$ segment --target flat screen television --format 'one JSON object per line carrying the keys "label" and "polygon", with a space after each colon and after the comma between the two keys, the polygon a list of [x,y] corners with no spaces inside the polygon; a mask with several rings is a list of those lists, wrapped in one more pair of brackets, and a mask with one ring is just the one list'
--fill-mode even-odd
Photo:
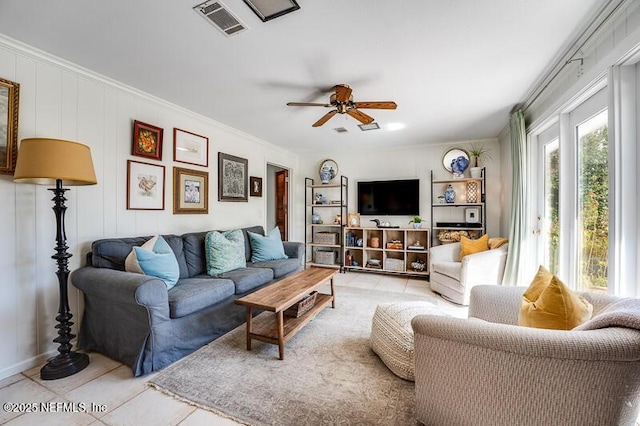
{"label": "flat screen television", "polygon": [[411,179],[409,180],[364,181],[358,182],[358,212],[362,215],[419,215],[419,179]]}

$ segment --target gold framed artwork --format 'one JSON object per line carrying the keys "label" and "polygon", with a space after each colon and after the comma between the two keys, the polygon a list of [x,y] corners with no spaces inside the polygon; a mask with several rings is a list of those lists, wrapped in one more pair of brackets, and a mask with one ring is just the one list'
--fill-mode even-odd
{"label": "gold framed artwork", "polygon": [[19,99],[19,84],[11,81],[0,78],[0,173],[5,174],[13,174],[15,169],[18,147],[17,143],[18,131]]}
{"label": "gold framed artwork", "polygon": [[348,216],[348,222],[347,226],[352,227],[359,227],[361,226],[360,221],[360,214],[358,213],[349,213]]}
{"label": "gold framed artwork", "polygon": [[209,173],[201,171],[175,167],[174,166],[173,171],[174,198],[173,209],[173,214],[208,214],[208,179]]}
{"label": "gold framed artwork", "polygon": [[174,128],[174,161],[201,166],[208,167],[208,152],[209,138],[184,130]]}
{"label": "gold framed artwork", "polygon": [[151,164],[128,160],[127,165],[127,210],[164,210],[165,167],[161,165]]}

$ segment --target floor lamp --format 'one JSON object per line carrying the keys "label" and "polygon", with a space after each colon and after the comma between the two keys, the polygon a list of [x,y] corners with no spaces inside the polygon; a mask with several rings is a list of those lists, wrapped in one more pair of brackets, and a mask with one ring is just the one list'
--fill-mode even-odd
{"label": "floor lamp", "polygon": [[65,140],[42,138],[29,138],[21,141],[14,176],[14,182],[54,186],[56,187],[48,189],[54,193],[53,208],[56,219],[56,241],[55,254],[51,257],[57,261],[57,272],[59,287],[59,307],[57,321],[58,336],[53,341],[59,344],[58,355],[48,360],[40,371],[42,380],[53,380],[70,376],[84,369],[90,363],[87,354],[72,351],[71,340],[76,336],[71,333],[72,317],[69,307],[67,285],[69,273],[68,260],[72,255],[67,250],[64,218],[66,210],[64,193],[68,190],[62,186],[88,185],[97,184],[89,146]]}

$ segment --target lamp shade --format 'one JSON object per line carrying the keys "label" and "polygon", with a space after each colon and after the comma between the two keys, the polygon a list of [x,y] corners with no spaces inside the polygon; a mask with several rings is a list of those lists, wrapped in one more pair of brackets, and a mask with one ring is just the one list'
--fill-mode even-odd
{"label": "lamp shade", "polygon": [[62,180],[63,186],[90,185],[97,183],[89,147],[79,143],[65,140],[46,138],[28,138],[22,140],[19,147],[17,163],[14,174],[14,182],[44,185],[55,185],[57,180]]}

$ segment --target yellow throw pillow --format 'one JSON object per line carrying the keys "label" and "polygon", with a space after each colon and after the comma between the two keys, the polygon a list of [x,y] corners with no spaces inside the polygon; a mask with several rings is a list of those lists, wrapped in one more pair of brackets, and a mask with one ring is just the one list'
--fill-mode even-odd
{"label": "yellow throw pillow", "polygon": [[531,284],[522,297],[522,303],[518,319],[519,325],[528,327],[563,330],[570,330],[591,318],[593,310],[592,305],[582,297],[567,287],[557,276],[553,275],[541,265]]}
{"label": "yellow throw pillow", "polygon": [[461,243],[460,248],[461,250],[460,255],[460,261],[466,256],[471,254],[478,253],[484,251],[489,250],[488,242],[489,238],[487,233],[477,240],[473,240],[466,237],[462,236],[460,242]]}
{"label": "yellow throw pillow", "polygon": [[501,237],[496,237],[494,238],[489,238],[488,243],[489,249],[495,249],[500,247],[508,243],[508,239]]}

